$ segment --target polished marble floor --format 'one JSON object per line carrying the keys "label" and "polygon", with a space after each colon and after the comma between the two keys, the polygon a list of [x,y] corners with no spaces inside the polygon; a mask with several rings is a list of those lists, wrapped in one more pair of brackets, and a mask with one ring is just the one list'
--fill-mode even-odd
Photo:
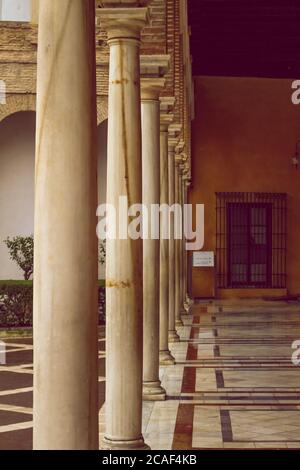
{"label": "polished marble floor", "polygon": [[[199,303],[194,306],[190,315],[184,316],[184,326],[179,329],[181,342],[173,344],[172,349],[177,365],[161,368],[161,380],[169,396],[166,402],[143,403],[143,431],[146,442],[155,450],[223,449],[300,448],[300,366],[293,365],[291,358],[293,352],[292,343],[300,338],[300,305],[295,303],[246,301],[228,302]],[[6,340],[8,364],[0,366],[0,449],[30,449],[32,445],[32,338]],[[105,381],[105,332],[101,328],[99,338],[99,394],[100,438],[103,434],[105,415],[104,395]]]}

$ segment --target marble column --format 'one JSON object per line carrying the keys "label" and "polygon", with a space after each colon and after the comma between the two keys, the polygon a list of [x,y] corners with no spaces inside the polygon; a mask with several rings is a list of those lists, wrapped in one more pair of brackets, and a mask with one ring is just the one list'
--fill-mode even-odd
{"label": "marble column", "polygon": [[[107,317],[106,340],[106,430],[102,448],[111,450],[140,449],[147,449],[142,434],[142,372],[143,350],[143,253],[142,238],[136,239],[118,233],[115,239],[107,239],[106,302],[106,313]],[[107,193],[107,202],[120,211],[120,196],[127,198],[129,207],[142,202],[142,154],[141,131],[140,55],[140,32],[149,19],[148,8],[125,8],[103,8],[99,10],[98,15],[102,29],[107,31],[110,51],[109,86],[108,148]],[[125,220],[129,222],[126,214],[120,214]],[[120,221],[119,229],[125,230]]]}
{"label": "marble column", "polygon": [[53,0],[40,2],[37,81],[36,170],[35,179],[35,212],[34,299],[33,313],[34,329],[34,362],[33,449],[38,450],[98,450],[98,351],[97,278],[98,274],[96,224],[97,192],[96,130],[95,16],[95,0],[74,0],[70,2]]}
{"label": "marble column", "polygon": [[[175,261],[175,250],[174,227],[174,214],[171,214],[170,223],[169,257],[169,343],[181,341],[179,335],[177,334],[175,320],[175,300],[176,284]],[[169,173],[169,204],[171,208],[175,203],[175,148],[178,143],[178,138],[174,137],[169,138],[168,169]]]}
{"label": "marble column", "polygon": [[[182,249],[183,253],[183,275],[182,292],[183,312],[181,313],[185,313],[185,314],[189,312],[189,310],[186,303],[187,295],[187,257],[186,244],[186,240],[184,236],[183,241],[183,245]],[[183,198],[183,206],[188,203],[187,202],[187,180],[186,167],[184,167],[183,180],[182,178]]]}
{"label": "marble column", "polygon": [[[148,236],[143,242],[143,284],[144,340],[143,363],[143,400],[165,400],[166,392],[161,385],[159,378],[159,312],[158,303],[160,284],[160,240],[151,237],[150,226]],[[165,85],[165,78],[143,78],[141,82],[142,94],[142,147],[143,203],[148,210],[149,224],[156,221],[151,219],[151,206],[160,204],[160,105],[159,96]]]}
{"label": "marble column", "polygon": [[[182,320],[181,316],[186,313],[184,309],[183,285],[184,281],[184,222],[184,217],[182,217],[182,237],[180,241],[180,296],[180,314],[181,322]],[[179,196],[181,208],[182,208],[182,214],[184,214],[183,190],[183,174],[182,163],[179,167],[179,182],[180,196]]]}
{"label": "marble column", "polygon": [[38,24],[39,8],[39,6],[40,0],[31,0],[31,22],[34,24]]}
{"label": "marble column", "polygon": [[[185,309],[188,315],[190,312],[191,306],[193,305],[193,301],[190,297],[189,292],[190,285],[189,287],[189,258],[190,254],[186,252],[186,271],[185,276],[186,286],[185,291],[186,289],[185,298]],[[188,204],[188,193],[191,182],[190,169],[188,164],[187,167],[185,180],[185,184],[186,190],[185,189],[186,195],[186,201]]]}
{"label": "marble column", "polygon": [[[175,242],[175,324],[177,328],[184,325],[181,319],[181,305],[182,297],[181,280],[182,258],[182,239],[176,239]],[[177,157],[175,168],[175,199],[176,203],[182,206],[181,199],[181,187],[180,164]]]}
{"label": "marble column", "polygon": [[[175,363],[175,359],[171,354],[169,348],[169,239],[165,236],[169,231],[169,221],[165,217],[161,217],[160,256],[160,294],[159,298],[160,316],[160,365],[171,365]],[[160,201],[161,205],[168,205],[169,203],[168,165],[168,129],[173,120],[173,116],[164,113],[161,117],[160,142]]]}

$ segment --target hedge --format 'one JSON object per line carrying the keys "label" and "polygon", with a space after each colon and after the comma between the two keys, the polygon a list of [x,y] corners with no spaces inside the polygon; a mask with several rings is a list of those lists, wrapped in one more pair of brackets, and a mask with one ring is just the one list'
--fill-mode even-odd
{"label": "hedge", "polygon": [[[32,327],[33,293],[33,281],[0,281],[0,328],[23,327]],[[105,323],[105,281],[101,280],[99,282],[98,297],[98,302],[99,324]]]}

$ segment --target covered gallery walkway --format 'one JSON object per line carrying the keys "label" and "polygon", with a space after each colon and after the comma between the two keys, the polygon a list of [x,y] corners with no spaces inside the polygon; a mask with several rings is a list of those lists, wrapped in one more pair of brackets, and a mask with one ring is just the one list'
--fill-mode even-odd
{"label": "covered gallery walkway", "polygon": [[[292,5],[287,11],[276,2],[254,10],[237,5],[245,2],[216,2],[177,0],[32,0],[30,21],[11,20],[4,14],[0,30],[0,78],[6,89],[0,108],[0,122],[19,112],[36,111],[34,239],[33,337],[7,339],[7,363],[0,366],[0,448],[46,450],[119,450],[292,447],[300,446],[300,372],[291,360],[293,342],[300,337],[299,304],[257,301],[248,298],[299,298],[299,176],[299,109],[291,100],[294,56],[284,54],[296,41],[281,28],[283,19],[287,31],[297,9]],[[205,206],[205,227],[192,220],[197,229],[190,239],[187,231],[176,238],[175,232],[187,227],[182,220],[176,225],[176,217],[160,218],[150,237],[132,236],[130,225],[142,202],[145,208],[178,206],[180,214],[189,202],[195,213],[184,219],[197,219],[199,206]],[[118,221],[118,235],[106,237],[106,326],[99,329],[98,274],[99,247],[95,228],[103,214],[97,207],[100,193],[119,215],[125,198],[129,205]],[[261,36],[261,31],[279,31],[274,43]],[[222,43],[228,54],[223,61],[218,54]],[[203,23],[212,31],[203,42]],[[200,299],[247,299],[238,300],[196,302]],[[265,42],[272,43],[272,55],[262,47]],[[273,49],[279,53],[279,62],[273,60]],[[195,58],[192,72],[191,51]]]}
{"label": "covered gallery walkway", "polygon": [[[299,305],[293,303],[273,302],[264,303],[255,301],[240,303],[199,303],[192,308],[192,315],[184,317],[184,326],[178,329],[182,342],[172,344],[172,352],[176,359],[176,365],[162,367],[160,371],[163,386],[167,391],[167,400],[160,402],[143,402],[143,434],[146,442],[153,450],[170,449],[241,448],[300,448],[300,377],[298,369],[291,363],[291,345],[295,337],[300,337]],[[9,339],[8,364],[0,368],[0,449],[31,449],[32,442],[32,338]],[[99,360],[100,436],[103,431],[104,416],[105,360],[105,334],[102,328],[99,335]]]}

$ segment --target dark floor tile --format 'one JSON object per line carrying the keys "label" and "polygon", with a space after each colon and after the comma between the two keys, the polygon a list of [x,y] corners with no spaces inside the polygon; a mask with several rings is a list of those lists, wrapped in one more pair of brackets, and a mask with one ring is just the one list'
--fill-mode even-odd
{"label": "dark floor tile", "polygon": [[181,393],[193,393],[195,392],[196,380],[196,368],[192,367],[185,367],[184,369]]}
{"label": "dark floor tile", "polygon": [[33,386],[33,375],[31,374],[16,373],[12,372],[0,371],[0,390],[2,391],[6,390],[10,390],[22,388],[31,387]]}
{"label": "dark floor tile", "polygon": [[100,377],[104,377],[106,372],[106,363],[105,358],[100,358],[98,361],[98,373]]}
{"label": "dark floor tile", "polygon": [[[13,424],[25,422],[32,421],[32,415],[28,414],[21,413],[9,411],[0,410],[0,420],[1,426],[5,426]],[[1,441],[1,437],[2,433],[0,433],[0,439]]]}
{"label": "dark floor tile", "polygon": [[32,429],[24,429],[26,430],[21,430],[10,432],[0,434],[0,450],[32,450],[32,445],[33,433]]}
{"label": "dark floor tile", "polygon": [[22,338],[12,338],[2,339],[2,341],[4,341],[9,344],[10,343],[19,344],[32,345],[33,343],[33,338],[31,337],[26,337]]}
{"label": "dark floor tile", "polygon": [[6,354],[6,361],[7,365],[20,365],[33,362],[33,351],[31,350],[20,350],[22,351],[17,351],[10,353]]}
{"label": "dark floor tile", "polygon": [[192,449],[193,424],[194,416],[194,405],[179,405],[177,416],[174,436],[173,441],[172,449],[177,450],[187,450]]}
{"label": "dark floor tile", "polygon": [[25,393],[20,393],[12,395],[10,395],[0,396],[0,404],[13,405],[15,406],[26,407],[32,408],[33,404],[33,393],[31,392],[27,392]]}
{"label": "dark floor tile", "polygon": [[98,387],[98,399],[99,411],[103,405],[105,401],[105,382],[99,382]]}

